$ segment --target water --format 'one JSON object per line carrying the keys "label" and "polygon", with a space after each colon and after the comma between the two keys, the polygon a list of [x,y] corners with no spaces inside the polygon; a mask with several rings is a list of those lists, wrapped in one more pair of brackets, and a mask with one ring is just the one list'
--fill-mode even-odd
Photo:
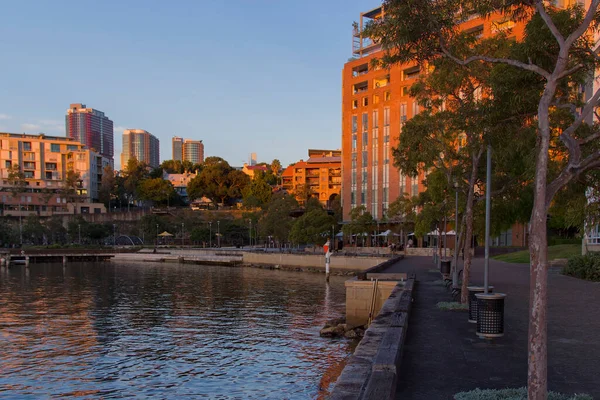
{"label": "water", "polygon": [[218,399],[308,399],[324,397],[339,374],[352,350],[350,341],[320,338],[318,332],[326,320],[341,316],[344,311],[344,278],[333,277],[328,288],[323,275],[258,269],[166,264],[106,264],[68,265],[64,271],[61,265],[32,265],[28,273],[22,265],[0,271],[0,398],[78,397],[93,398],[120,398],[143,397],[169,398],[190,397]]}

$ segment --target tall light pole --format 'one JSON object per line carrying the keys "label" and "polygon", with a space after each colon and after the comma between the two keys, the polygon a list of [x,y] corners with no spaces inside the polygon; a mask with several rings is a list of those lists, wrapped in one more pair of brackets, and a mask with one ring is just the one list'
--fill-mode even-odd
{"label": "tall light pole", "polygon": [[250,219],[249,224],[249,245],[251,248],[252,244],[252,222]]}
{"label": "tall light pole", "polygon": [[113,224],[113,246],[115,250],[116,248],[116,224]]}
{"label": "tall light pole", "polygon": [[455,194],[455,236],[454,259],[454,267],[452,275],[452,284],[454,288],[458,287],[458,251],[459,253],[458,244],[458,220],[459,216],[458,211],[458,190],[459,186],[457,181],[454,182]]}
{"label": "tall light pole", "polygon": [[81,242],[81,226],[82,225],[78,224],[79,241],[79,245],[83,244]]}
{"label": "tall light pole", "polygon": [[486,189],[485,226],[485,248],[484,271],[484,293],[488,295],[489,284],[488,286],[489,276],[489,254],[490,230],[491,208],[491,187],[492,181],[491,174],[492,160],[491,162],[492,154],[492,149],[491,145],[488,145],[487,150],[487,164],[486,185]]}
{"label": "tall light pole", "polygon": [[156,246],[158,246],[158,237],[159,239],[158,232],[159,226],[160,225],[156,224]]}
{"label": "tall light pole", "polygon": [[184,224],[182,221],[181,225],[182,229],[182,248],[184,245]]}
{"label": "tall light pole", "polygon": [[217,221],[217,226],[218,230],[217,235],[217,247],[220,248],[220,221]]}
{"label": "tall light pole", "polygon": [[20,242],[21,248],[23,245],[23,238],[22,219],[22,210],[21,201],[19,201],[19,224],[20,238]]}
{"label": "tall light pole", "polygon": [[212,221],[209,221],[209,247],[212,248]]}

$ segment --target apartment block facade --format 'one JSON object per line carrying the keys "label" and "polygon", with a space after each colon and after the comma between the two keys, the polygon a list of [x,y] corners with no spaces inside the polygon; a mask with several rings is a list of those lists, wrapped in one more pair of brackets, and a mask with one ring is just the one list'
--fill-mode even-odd
{"label": "apartment block facade", "polygon": [[194,164],[200,164],[204,162],[204,143],[200,140],[185,139],[178,137],[173,137],[172,142],[172,160],[187,161],[191,162]]}
{"label": "apartment block facade", "polygon": [[341,194],[342,180],[342,152],[339,150],[309,150],[309,157],[307,161],[301,160],[293,165],[287,167],[282,174],[282,183],[283,187],[287,192],[295,194],[298,200],[302,202],[302,195],[306,189],[311,196],[317,198],[325,207],[330,208],[333,200]]}
{"label": "apartment block facade", "polygon": [[114,156],[114,136],[113,121],[106,117],[104,113],[92,108],[87,108],[85,104],[75,103],[70,105],[66,115],[66,136],[72,138],[78,142],[81,143],[97,153],[112,160]]}
{"label": "apartment block facade", "polygon": [[126,129],[123,134],[123,142],[121,158],[121,169],[125,169],[130,158],[134,158],[141,162],[143,162],[154,168],[158,167],[160,164],[160,151],[159,147],[160,143],[156,137],[147,131],[140,129]]}
{"label": "apartment block facade", "polygon": [[[97,202],[104,167],[112,164],[113,160],[89,149],[85,146],[71,138],[7,133],[0,133],[0,174],[2,179],[0,187],[3,215],[24,216],[29,215],[48,216],[58,214],[89,213],[102,213],[107,212],[103,204],[92,204]],[[63,195],[64,181],[69,170],[79,173],[80,180],[77,184],[77,199],[74,203]],[[15,166],[24,173],[25,183],[22,192],[13,194],[9,174]]]}
{"label": "apartment block facade", "polygon": [[[392,149],[398,145],[403,125],[411,118],[419,113],[419,105],[415,99],[409,96],[409,90],[422,73],[416,63],[393,66],[389,69],[376,69],[370,64],[373,59],[382,56],[381,46],[360,34],[367,20],[376,20],[384,17],[384,10],[379,7],[365,13],[361,13],[359,25],[353,32],[353,59],[344,65],[342,76],[342,201],[344,213],[344,220],[348,220],[351,209],[362,205],[377,220],[383,219],[390,204],[402,194],[414,196],[425,189],[422,182],[426,176],[426,172],[421,172],[418,177],[411,177],[404,174],[393,165]],[[515,35],[520,35],[523,29],[499,15],[488,19],[475,17],[461,24],[460,28],[478,35],[488,36],[500,30],[512,29]]]}

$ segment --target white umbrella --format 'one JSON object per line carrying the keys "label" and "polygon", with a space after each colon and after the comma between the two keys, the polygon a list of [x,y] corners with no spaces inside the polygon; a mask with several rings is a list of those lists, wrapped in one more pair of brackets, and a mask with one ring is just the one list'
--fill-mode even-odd
{"label": "white umbrella", "polygon": [[445,235],[456,235],[456,232],[453,230],[451,230],[447,232],[446,231]]}

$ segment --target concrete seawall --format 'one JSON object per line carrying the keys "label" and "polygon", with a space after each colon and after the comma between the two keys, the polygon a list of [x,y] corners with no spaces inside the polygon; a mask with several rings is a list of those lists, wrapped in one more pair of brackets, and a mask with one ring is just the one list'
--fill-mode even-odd
{"label": "concrete seawall", "polygon": [[[253,265],[278,265],[282,267],[287,267],[308,268],[321,270],[325,271],[325,257],[321,255],[274,253],[243,253],[243,263]],[[359,272],[372,267],[388,260],[388,257],[354,257],[332,256],[330,266],[332,273],[339,272]]]}

